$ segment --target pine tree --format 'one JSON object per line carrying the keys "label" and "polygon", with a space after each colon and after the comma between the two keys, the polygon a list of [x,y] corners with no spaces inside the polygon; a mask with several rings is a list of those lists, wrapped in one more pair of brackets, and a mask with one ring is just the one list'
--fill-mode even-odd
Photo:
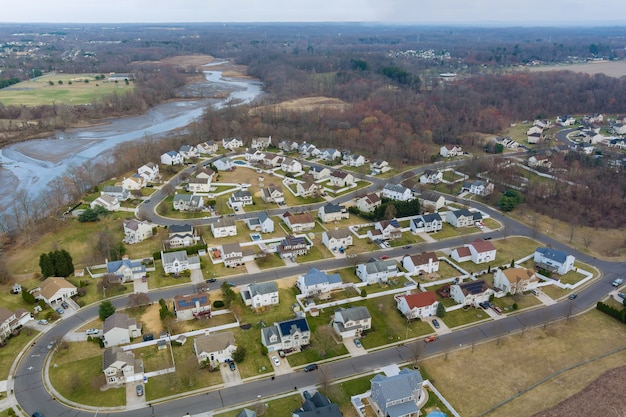
{"label": "pine tree", "polygon": [[99,309],[99,317],[101,321],[103,321],[114,314],[116,310],[112,303],[108,300],[105,300],[100,304]]}
{"label": "pine tree", "polygon": [[49,254],[44,253],[40,255],[39,265],[41,270],[41,272],[43,277],[46,278],[50,276],[53,276],[55,272],[54,264]]}

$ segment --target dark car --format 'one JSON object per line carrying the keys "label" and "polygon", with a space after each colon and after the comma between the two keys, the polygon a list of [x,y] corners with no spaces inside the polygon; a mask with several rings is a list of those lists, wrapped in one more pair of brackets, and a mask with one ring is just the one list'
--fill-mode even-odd
{"label": "dark car", "polygon": [[236,366],[234,362],[235,361],[229,360],[228,362],[230,370],[233,371],[237,370],[236,369]]}
{"label": "dark car", "polygon": [[570,294],[568,297],[568,299],[573,300],[577,297],[577,294]]}
{"label": "dark car", "polygon": [[441,328],[440,327],[440,325],[437,319],[433,319],[432,322],[433,326],[437,329]]}
{"label": "dark car", "polygon": [[213,278],[209,278],[211,279],[206,279],[205,282],[208,283],[213,283],[217,281],[217,279]]}
{"label": "dark car", "polygon": [[57,307],[55,311],[59,314],[64,314],[64,309],[60,307]]}
{"label": "dark car", "polygon": [[68,309],[69,308],[69,304],[66,302],[62,302],[61,305],[64,309]]}
{"label": "dark car", "polygon": [[137,396],[143,396],[144,392],[143,387],[144,386],[140,384],[136,386],[136,392]]}
{"label": "dark car", "polygon": [[42,414],[38,412],[34,412],[32,415],[32,417],[43,417],[43,415]]}
{"label": "dark car", "polygon": [[303,368],[305,372],[310,372],[318,369],[318,365],[314,363],[315,364],[310,364]]}

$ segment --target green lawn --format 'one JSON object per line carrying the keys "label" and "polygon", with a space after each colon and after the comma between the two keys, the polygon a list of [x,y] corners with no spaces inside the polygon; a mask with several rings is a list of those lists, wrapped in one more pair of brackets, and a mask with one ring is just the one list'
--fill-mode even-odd
{"label": "green lawn", "polygon": [[475,226],[457,228],[447,223],[444,223],[441,231],[431,234],[432,237],[437,240],[462,236],[479,233],[479,231]]}
{"label": "green lawn", "polygon": [[11,366],[19,353],[24,347],[34,339],[39,332],[28,328],[23,328],[19,335],[11,337],[8,341],[7,345],[0,349],[0,380],[4,380],[8,377]]}
{"label": "green lawn", "polygon": [[298,394],[294,394],[294,395],[283,397],[269,401],[263,401],[251,406],[238,408],[238,409],[226,412],[216,414],[212,414],[216,417],[235,417],[245,408],[256,411],[258,416],[267,415],[265,416],[280,417],[292,417],[292,412],[301,406],[303,402],[303,398]]}
{"label": "green lawn", "polygon": [[470,308],[466,311],[460,309],[449,312],[448,311],[442,319],[446,325],[450,328],[452,328],[476,322],[484,320],[491,320],[489,315],[481,309]]}

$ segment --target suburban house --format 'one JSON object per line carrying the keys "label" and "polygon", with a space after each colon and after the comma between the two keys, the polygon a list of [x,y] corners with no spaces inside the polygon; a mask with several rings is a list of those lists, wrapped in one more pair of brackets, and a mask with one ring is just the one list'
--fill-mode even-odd
{"label": "suburban house", "polygon": [[419,201],[421,209],[428,211],[432,211],[436,212],[446,206],[446,202],[445,197],[430,191],[423,191],[419,197]]}
{"label": "suburban house", "polygon": [[211,231],[214,237],[218,238],[237,235],[237,229],[236,224],[234,219],[230,217],[223,217],[214,222],[210,224]]}
{"label": "suburban house", "polygon": [[227,204],[234,209],[242,209],[243,206],[252,205],[253,201],[252,195],[249,191],[245,190],[239,190],[232,193],[228,200]]}
{"label": "suburban house", "polygon": [[268,281],[270,282],[256,283],[249,284],[245,290],[241,291],[241,294],[244,301],[245,305],[252,307],[254,309],[258,309],[279,304],[279,291],[276,283],[272,281]]}
{"label": "suburban house", "polygon": [[248,218],[244,220],[250,230],[259,232],[264,233],[270,233],[274,232],[275,226],[274,222],[269,215],[265,212],[259,212],[257,217]]}
{"label": "suburban house", "polygon": [[52,305],[60,303],[76,295],[78,288],[64,278],[60,277],[48,277],[40,284],[39,291],[34,294],[36,299],[43,300],[48,305],[52,307]]}
{"label": "suburban house", "polygon": [[399,184],[393,184],[387,183],[383,188],[382,193],[382,197],[400,201],[408,201],[414,199],[414,196],[412,190]]}
{"label": "suburban house", "polygon": [[265,156],[261,162],[262,164],[271,168],[281,167],[283,160],[284,162],[284,157],[271,153],[267,153],[269,154],[265,154]]}
{"label": "suburban house", "polygon": [[425,170],[423,175],[419,178],[420,183],[435,184],[436,184],[440,183],[443,179],[443,172],[439,170],[434,170],[429,169]]}
{"label": "suburban house", "polygon": [[534,254],[534,261],[537,267],[560,275],[564,275],[574,268],[575,257],[566,253],[566,252],[547,247],[538,247]]}
{"label": "suburban house", "polygon": [[210,168],[205,166],[203,166],[196,171],[195,177],[198,178],[207,178],[211,179],[212,182],[215,177],[216,179],[216,172]]}
{"label": "suburban house", "polygon": [[397,375],[389,376],[378,374],[371,379],[371,399],[370,403],[374,409],[376,416],[411,417],[418,417],[420,414],[418,404],[422,397],[423,390],[422,388],[423,380],[419,371],[406,368],[403,368]]}
{"label": "suburban house", "polygon": [[378,194],[374,193],[370,193],[363,197],[357,199],[356,204],[357,208],[362,212],[371,213],[378,207],[382,205],[382,201]]}
{"label": "suburban house", "polygon": [[515,268],[497,269],[494,275],[494,286],[500,289],[506,293],[516,294],[536,289],[538,286],[539,280],[534,270],[516,267]]}
{"label": "suburban house", "polygon": [[475,180],[477,181],[464,183],[462,187],[462,191],[468,191],[472,194],[481,196],[485,196],[491,194],[494,190],[494,184],[480,180]]}
{"label": "suburban house", "polygon": [[296,192],[298,196],[305,198],[311,197],[315,197],[322,193],[322,186],[315,182],[308,180],[301,182],[296,183]]}
{"label": "suburban house", "polygon": [[284,199],[284,193],[281,186],[271,186],[261,189],[261,196],[264,202],[269,203],[283,204],[285,200]]}
{"label": "suburban house", "polygon": [[504,148],[513,149],[517,149],[520,145],[519,143],[514,140],[510,137],[495,137],[494,139],[495,143],[502,145]]}
{"label": "suburban house", "polygon": [[193,225],[189,224],[183,224],[181,225],[172,225],[168,226],[168,245],[170,248],[183,247],[194,245],[201,238],[194,233]]}
{"label": "suburban house", "polygon": [[315,220],[309,213],[305,213],[293,214],[288,211],[283,214],[283,220],[288,227],[292,232],[297,233],[313,229],[315,226]]}
{"label": "suburban house", "polygon": [[331,170],[328,168],[324,166],[313,166],[309,169],[308,173],[311,174],[316,181],[320,181],[329,178],[331,174]]}
{"label": "suburban house", "polygon": [[122,188],[133,191],[134,190],[139,190],[145,187],[146,183],[143,177],[137,173],[136,173],[131,176],[124,178],[122,182]]}
{"label": "suburban house", "polygon": [[335,311],[332,326],[336,333],[343,339],[356,337],[360,337],[363,331],[371,330],[371,316],[368,310],[365,306],[354,306],[356,307],[344,308],[340,308]]}
{"label": "suburban house", "polygon": [[217,142],[213,141],[204,141],[206,142],[199,143],[196,147],[198,153],[203,154],[214,154],[218,152],[219,146]]}
{"label": "suburban house", "polygon": [[133,219],[123,221],[124,238],[123,241],[127,244],[131,244],[138,243],[153,236],[153,231],[154,225],[146,221],[141,221]]}
{"label": "suburban house", "polygon": [[124,201],[128,200],[131,196],[130,191],[121,186],[104,186],[102,192],[101,190],[101,195],[106,195],[115,198],[119,201]]}
{"label": "suburban house", "polygon": [[468,261],[470,261],[472,258],[471,252],[468,246],[462,246],[464,247],[459,247],[452,250],[450,255],[453,260],[460,263]]}
{"label": "suburban house", "polygon": [[194,211],[201,210],[204,205],[204,198],[200,195],[190,194],[184,193],[174,194],[173,205],[173,209],[181,211]]}
{"label": "suburban house", "polygon": [[532,126],[534,127],[529,128],[527,132],[527,140],[529,144],[536,144],[541,142],[544,140],[543,129],[537,126]]}
{"label": "suburban house", "polygon": [[10,324],[16,320],[16,314],[12,311],[4,307],[0,307],[0,343],[6,341],[11,335],[12,330]]}
{"label": "suburban house", "polygon": [[133,261],[127,258],[122,259],[122,260],[106,262],[107,274],[117,277],[121,283],[130,282],[137,279],[141,279],[146,276],[146,266],[140,261]]}
{"label": "suburban house", "polygon": [[534,168],[551,168],[552,164],[548,156],[535,155],[537,156],[531,156],[528,160],[528,166]]}
{"label": "suburban house", "polygon": [[384,160],[377,160],[370,163],[370,170],[373,176],[374,175],[379,175],[379,174],[387,172],[391,170],[391,168],[388,162]]}
{"label": "suburban house", "polygon": [[380,260],[373,258],[366,262],[357,265],[356,270],[356,274],[362,281],[368,284],[387,283],[388,279],[398,275],[398,267],[396,261],[390,259],[386,260]]}
{"label": "suburban house", "polygon": [[202,178],[196,177],[194,178],[189,178],[187,185],[187,191],[194,193],[207,193],[211,191],[212,177]]}
{"label": "suburban house", "polygon": [[161,164],[166,165],[178,165],[183,164],[184,160],[183,156],[176,151],[169,151],[163,154],[162,154],[160,158]]}
{"label": "suburban house", "polygon": [[284,151],[287,152],[297,151],[299,146],[299,145],[296,141],[288,140],[287,141],[286,139],[279,142],[278,147],[279,149]]}
{"label": "suburban house", "polygon": [[343,171],[338,170],[334,171],[330,174],[329,181],[331,186],[340,187],[340,188],[344,187],[348,187],[354,184],[354,176],[350,173]]}
{"label": "suburban house", "polygon": [[299,276],[296,284],[301,293],[306,296],[315,296],[329,293],[334,290],[338,290],[344,288],[339,274],[328,274],[315,268],[313,268],[305,274]]}
{"label": "suburban house", "polygon": [[495,261],[496,257],[496,249],[494,245],[489,240],[485,240],[478,238],[472,242],[468,245],[471,255],[471,260],[477,264]]}
{"label": "suburban house", "polygon": [[343,155],[341,163],[344,165],[352,167],[358,167],[362,166],[366,163],[366,159],[363,155],[359,155],[353,154],[349,153],[351,154],[347,154]]}
{"label": "suburban house", "polygon": [[187,320],[205,318],[211,318],[211,302],[207,293],[199,293],[187,295],[176,295],[174,298],[174,306],[173,310],[177,320]]}
{"label": "suburban house", "polygon": [[188,145],[184,144],[179,149],[179,154],[181,154],[183,158],[184,159],[188,159],[198,157],[199,154],[196,147],[192,145]]}
{"label": "suburban house", "polygon": [[238,148],[243,146],[243,143],[241,139],[237,138],[223,138],[222,140],[222,144],[223,148],[232,151],[236,150]]}
{"label": "suburban house", "polygon": [[429,233],[441,231],[443,226],[443,222],[441,216],[437,213],[433,213],[431,214],[427,214],[421,215],[415,218],[411,219],[410,226],[411,232],[416,233]]}
{"label": "suburban house", "polygon": [[533,121],[533,126],[536,126],[541,128],[542,129],[548,129],[552,127],[552,123],[549,120],[545,119],[537,119]]}
{"label": "suburban house", "polygon": [[94,209],[99,206],[109,211],[116,211],[120,209],[120,204],[117,198],[110,196],[106,194],[102,194],[90,203],[90,209]]}
{"label": "suburban house", "polygon": [[[338,405],[332,402],[325,396],[319,392],[315,392],[312,396],[306,397],[302,405],[297,409],[292,412],[292,417],[342,417],[343,415]],[[255,416],[243,415],[242,417],[257,417]],[[239,415],[235,417],[240,417]]]}
{"label": "suburban house", "polygon": [[450,286],[450,296],[455,302],[464,306],[472,306],[476,307],[480,303],[487,301],[494,292],[483,280],[471,280],[466,282],[458,284],[454,284]]}
{"label": "suburban house", "polygon": [[266,155],[265,154],[265,153],[259,150],[247,150],[244,154],[244,158],[249,162],[259,162],[264,160]]}
{"label": "suburban house", "polygon": [[379,221],[374,224],[374,230],[368,230],[368,237],[373,240],[392,240],[397,239],[402,237],[402,232],[399,225],[398,221],[395,219],[387,221]]}
{"label": "suburban house", "polygon": [[436,315],[439,302],[434,292],[430,291],[425,291],[412,294],[393,296],[397,304],[397,308],[408,320],[416,319],[420,319],[422,320]]}
{"label": "suburban house", "polygon": [[244,265],[244,252],[238,242],[233,242],[235,243],[222,244],[221,256],[225,266],[230,267],[234,267]]}
{"label": "suburban house", "polygon": [[314,157],[320,154],[320,151],[315,145],[304,142],[298,147],[298,151],[304,158]]}
{"label": "suburban house", "polygon": [[233,332],[222,332],[220,333],[212,333],[205,335],[196,337],[194,340],[194,351],[199,364],[206,363],[211,367],[214,368],[218,367],[220,363],[224,363],[228,360],[233,360],[232,356],[237,348],[235,338]]}
{"label": "suburban house", "polygon": [[278,350],[293,351],[309,344],[311,333],[310,328],[305,318],[296,318],[290,320],[274,323],[274,325],[261,329],[261,340],[263,345],[267,347],[268,352],[273,352]]}
{"label": "suburban house", "polygon": [[322,235],[322,242],[329,250],[333,251],[339,249],[341,252],[342,248],[344,250],[353,245],[353,237],[351,232],[347,227],[342,229],[337,229],[324,231]]}
{"label": "suburban house", "polygon": [[133,381],[136,369],[139,373],[143,373],[142,364],[141,359],[135,359],[132,350],[124,351],[121,347],[113,346],[105,349],[103,353],[103,372],[105,375],[107,385],[118,385]]}
{"label": "suburban house", "polygon": [[585,115],[582,119],[583,124],[593,124],[602,123],[604,119],[604,115],[597,113],[593,113],[591,114]]}
{"label": "suburban house", "polygon": [[467,209],[460,209],[458,210],[453,210],[446,212],[446,222],[450,224],[455,227],[469,227],[474,226],[476,221],[482,221],[482,215],[478,212],[471,212]]}
{"label": "suburban house", "polygon": [[447,158],[450,157],[458,156],[463,155],[463,150],[461,146],[457,145],[445,145],[440,148],[440,155]]}
{"label": "suburban house", "polygon": [[563,127],[570,126],[576,123],[576,119],[573,116],[569,115],[565,115],[561,116],[558,116],[555,121],[556,124]]}
{"label": "suburban house", "polygon": [[272,140],[271,136],[267,137],[259,137],[251,139],[250,148],[255,149],[266,149],[272,145]]}
{"label": "suburban house", "polygon": [[230,158],[226,156],[223,157],[218,159],[213,162],[213,165],[217,171],[227,171],[233,169],[235,166],[234,161]]}
{"label": "suburban house", "polygon": [[333,161],[336,159],[341,158],[341,152],[335,149],[329,148],[328,149],[322,150],[318,155],[319,158],[328,161]]}
{"label": "suburban house", "polygon": [[131,318],[127,315],[122,313],[114,313],[114,314],[106,318],[103,324],[103,340],[105,348],[130,343],[131,339],[141,336],[141,324],[136,322],[135,318]]}
{"label": "suburban house", "polygon": [[287,235],[281,242],[278,248],[278,252],[281,258],[289,258],[302,255],[306,255],[310,248],[310,246],[307,241],[304,237],[300,236]]}
{"label": "suburban house", "polygon": [[349,218],[349,213],[346,207],[338,204],[329,203],[319,208],[318,213],[318,217],[325,223],[327,223]]}
{"label": "suburban house", "polygon": [[189,259],[185,250],[170,252],[161,252],[161,256],[163,268],[166,274],[177,273],[190,269],[190,264]]}
{"label": "suburban house", "polygon": [[302,166],[302,164],[297,160],[290,158],[284,158],[281,164],[281,170],[287,173],[295,174],[299,173],[303,171]]}
{"label": "suburban house", "polygon": [[422,273],[429,274],[437,272],[439,269],[439,260],[435,252],[422,252],[424,253],[403,257],[402,262],[403,268],[407,270],[409,274],[416,275]]}

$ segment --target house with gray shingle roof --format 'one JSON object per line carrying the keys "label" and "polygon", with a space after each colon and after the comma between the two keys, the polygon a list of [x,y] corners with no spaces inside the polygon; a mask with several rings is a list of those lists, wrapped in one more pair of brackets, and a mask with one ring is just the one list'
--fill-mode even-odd
{"label": "house with gray shingle roof", "polygon": [[106,261],[107,274],[113,275],[119,278],[122,283],[132,281],[136,279],[140,279],[146,275],[146,266],[140,261],[139,261],[126,258],[118,261]]}
{"label": "house with gray shingle roof", "polygon": [[103,353],[103,364],[102,368],[106,379],[107,385],[123,384],[138,371],[139,373],[143,372],[142,359],[135,359],[132,351],[124,351],[121,347],[114,346],[105,349]]}
{"label": "house with gray shingle roof", "polygon": [[347,227],[342,229],[337,229],[324,231],[322,235],[322,242],[330,251],[345,249],[353,245],[353,237],[351,232]]}
{"label": "house with gray shingle roof", "polygon": [[275,224],[269,215],[265,212],[259,212],[258,216],[246,219],[243,220],[247,225],[249,229],[255,231],[263,233],[270,233],[274,232]]}
{"label": "house with gray shingle roof", "polygon": [[270,282],[256,283],[249,284],[247,288],[241,292],[241,294],[245,304],[255,309],[273,305],[279,305],[279,293],[278,288],[275,282],[271,281]]}
{"label": "house with gray shingle roof", "polygon": [[363,331],[371,329],[371,316],[368,310],[365,306],[354,306],[356,307],[345,308],[341,308],[336,311],[335,312],[333,320],[333,328],[337,334],[343,338],[360,337]]}
{"label": "house with gray shingle roof", "polygon": [[315,394],[308,398],[306,396],[303,404],[299,408],[292,412],[292,417],[342,417],[343,415],[337,404],[333,403],[326,397],[317,391]]}
{"label": "house with gray shingle roof", "polygon": [[298,277],[297,286],[301,292],[303,294],[307,296],[314,296],[328,293],[334,290],[338,290],[344,288],[339,274],[328,274],[315,268],[313,268],[305,274]]}
{"label": "house with gray shingle roof", "polygon": [[272,326],[261,329],[261,338],[262,344],[268,348],[268,352],[272,352],[281,349],[288,351],[294,350],[298,350],[303,346],[309,345],[310,341],[311,332],[306,318],[297,318],[276,323]]}
{"label": "house with gray shingle roof", "polygon": [[474,222],[482,220],[482,215],[478,212],[472,212],[467,209],[461,209],[457,210],[451,210],[446,213],[446,222],[450,224],[455,227],[469,227],[474,226]]}
{"label": "house with gray shingle roof", "polygon": [[413,192],[409,188],[405,187],[400,184],[393,184],[387,183],[383,188],[382,193],[382,197],[400,201],[408,201],[414,199]]}
{"label": "house with gray shingle roof", "polygon": [[371,379],[371,403],[377,415],[389,417],[417,417],[420,413],[418,403],[424,394],[422,389],[423,381],[420,371],[404,368],[397,375],[387,376],[380,374]]}
{"label": "house with gray shingle roof", "polygon": [[142,328],[140,323],[138,324],[134,318],[129,318],[128,315],[120,313],[114,313],[114,314],[106,318],[103,324],[103,341],[105,347],[117,346],[120,345],[130,343],[131,339],[141,336],[141,332]]}
{"label": "house with gray shingle roof", "polygon": [[441,216],[437,213],[433,213],[429,214],[424,214],[410,220],[410,226],[411,232],[416,233],[430,233],[437,232],[441,230],[443,226],[443,222]]}
{"label": "house with gray shingle roof", "polygon": [[203,196],[199,195],[184,193],[179,193],[174,196],[173,203],[173,207],[175,210],[184,211],[200,210],[203,206],[204,202]]}
{"label": "house with gray shingle roof", "polygon": [[331,203],[329,203],[319,208],[318,213],[318,217],[325,223],[336,221],[349,218],[349,212],[345,206]]}
{"label": "house with gray shingle roof", "polygon": [[237,348],[234,333],[230,332],[222,332],[218,333],[211,333],[207,335],[201,336],[194,339],[194,350],[198,363],[207,362],[211,367],[216,367],[227,360],[232,360],[232,355]]}
{"label": "house with gray shingle roof", "polygon": [[398,267],[396,261],[391,259],[385,260],[378,260],[373,258],[356,266],[356,275],[364,282],[370,284],[383,283],[388,281],[388,279],[398,275]]}
{"label": "house with gray shingle roof", "polygon": [[189,263],[189,259],[185,250],[170,252],[161,252],[161,257],[163,268],[166,273],[179,273],[186,270],[190,270]]}

